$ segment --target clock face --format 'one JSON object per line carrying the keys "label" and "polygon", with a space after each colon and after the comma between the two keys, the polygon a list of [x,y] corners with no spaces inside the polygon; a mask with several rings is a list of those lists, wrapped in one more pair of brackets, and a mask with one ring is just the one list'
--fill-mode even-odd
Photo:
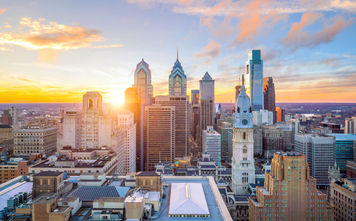
{"label": "clock face", "polygon": [[242,122],[243,125],[247,125],[248,124],[248,120],[247,119],[243,119]]}

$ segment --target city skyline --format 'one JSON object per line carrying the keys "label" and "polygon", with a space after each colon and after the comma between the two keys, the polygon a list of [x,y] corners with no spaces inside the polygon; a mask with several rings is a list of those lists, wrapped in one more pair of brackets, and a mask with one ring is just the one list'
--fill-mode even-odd
{"label": "city skyline", "polygon": [[355,18],[356,3],[349,1],[299,1],[294,4],[282,2],[276,7],[277,2],[257,0],[251,1],[164,1],[153,0],[147,1],[129,0],[127,1],[107,1],[105,5],[95,1],[86,2],[56,1],[49,2],[43,1],[12,1],[1,4],[0,9],[0,95],[0,103],[73,103],[80,103],[83,94],[87,91],[99,91],[103,96],[103,103],[124,103],[124,90],[134,84],[134,72],[136,65],[143,58],[151,68],[154,96],[169,94],[168,78],[176,60],[176,50],[179,49],[179,58],[187,78],[187,95],[193,89],[199,89],[199,81],[207,71],[215,81],[215,102],[234,103],[234,89],[240,74],[244,73],[249,50],[261,48],[264,65],[264,77],[273,77],[277,102],[356,102],[356,87],[354,83],[356,79],[356,49],[353,37],[356,32]]}

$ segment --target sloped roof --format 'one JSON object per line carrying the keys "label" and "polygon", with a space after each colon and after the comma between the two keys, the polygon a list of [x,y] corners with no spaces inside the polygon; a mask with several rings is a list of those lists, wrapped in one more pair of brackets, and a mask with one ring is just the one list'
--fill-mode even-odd
{"label": "sloped roof", "polygon": [[208,72],[206,72],[202,79],[203,80],[213,80],[211,76],[210,76]]}
{"label": "sloped roof", "polygon": [[70,196],[75,196],[79,197],[81,201],[93,201],[100,198],[105,197],[126,197],[126,193],[127,193],[126,189],[121,189],[117,187],[113,186],[81,186],[70,194]]}
{"label": "sloped roof", "polygon": [[200,215],[210,215],[204,192],[203,187],[201,183],[172,183],[171,186],[170,202],[169,211],[169,215],[185,215],[189,214]]}

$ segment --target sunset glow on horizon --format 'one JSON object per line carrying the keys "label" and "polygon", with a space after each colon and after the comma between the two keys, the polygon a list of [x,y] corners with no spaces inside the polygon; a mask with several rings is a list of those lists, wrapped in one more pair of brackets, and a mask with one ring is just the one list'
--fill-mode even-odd
{"label": "sunset glow on horizon", "polygon": [[190,89],[199,89],[199,81],[207,70],[215,81],[215,102],[228,103],[234,102],[235,87],[238,83],[238,76],[244,72],[249,50],[256,48],[262,50],[263,69],[264,77],[273,76],[276,93],[276,102],[337,102],[356,103],[356,26],[355,22],[356,2],[343,0],[309,1],[300,0],[296,2],[269,0],[235,1],[231,0],[171,1],[150,0],[68,1],[47,1],[41,0],[29,1],[13,0],[0,3],[0,103],[81,103],[83,94],[87,91],[97,91],[102,94],[104,102],[119,105],[124,103],[124,91],[134,83],[134,71],[138,62],[143,58],[150,65],[154,95],[168,95],[168,78],[177,56],[176,52],[179,48],[179,59],[187,76],[187,92],[190,97]]}

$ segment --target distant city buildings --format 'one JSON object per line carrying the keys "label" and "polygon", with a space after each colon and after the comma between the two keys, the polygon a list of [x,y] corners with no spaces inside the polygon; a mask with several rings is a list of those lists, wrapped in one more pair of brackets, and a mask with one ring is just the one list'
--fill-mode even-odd
{"label": "distant city buildings", "polygon": [[264,108],[264,104],[263,85],[264,84],[263,79],[263,62],[261,58],[261,50],[253,50],[249,52],[249,57],[247,62],[246,63],[246,73],[244,74],[246,91],[247,95],[250,97],[252,110],[256,111],[260,110]]}
{"label": "distant city buildings", "polygon": [[330,136],[321,136],[313,134],[295,134],[295,151],[305,155],[307,163],[309,164],[310,169],[310,173],[317,181],[317,185],[324,186],[329,185],[328,173],[328,169],[334,165],[335,159],[335,138]]}
{"label": "distant city buildings", "polygon": [[352,117],[350,118],[346,118],[345,121],[345,133],[348,134],[356,134],[356,117]]}
{"label": "distant city buildings", "polygon": [[221,164],[221,136],[218,132],[214,130],[212,126],[207,126],[207,129],[202,131],[202,152],[205,153],[209,154],[212,160],[215,161],[218,166],[222,165]]}
{"label": "distant city buildings", "polygon": [[276,107],[276,120],[277,124],[279,122],[284,122],[285,120],[285,111],[284,109],[280,107]]}
{"label": "distant city buildings", "polygon": [[326,195],[317,190],[316,185],[316,179],[310,176],[309,168],[304,155],[302,154],[290,152],[279,152],[274,154],[271,164],[271,171],[265,174],[265,178],[264,187],[256,187],[256,196],[249,197],[249,220],[333,220],[332,207],[328,204]]}

